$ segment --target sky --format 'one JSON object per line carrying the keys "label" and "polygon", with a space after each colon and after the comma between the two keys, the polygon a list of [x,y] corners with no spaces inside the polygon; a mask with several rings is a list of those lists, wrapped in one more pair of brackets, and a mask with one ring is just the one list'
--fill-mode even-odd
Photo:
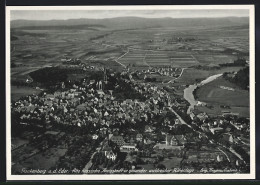
{"label": "sky", "polygon": [[249,10],[243,9],[223,9],[213,10],[215,9],[207,10],[203,10],[11,10],[11,20],[23,19],[30,20],[51,20],[55,19],[57,20],[76,19],[83,18],[94,19],[98,19],[118,17],[132,16],[136,17],[155,18],[169,17],[174,18],[180,18],[203,17],[228,17],[232,16],[239,17],[249,17]]}

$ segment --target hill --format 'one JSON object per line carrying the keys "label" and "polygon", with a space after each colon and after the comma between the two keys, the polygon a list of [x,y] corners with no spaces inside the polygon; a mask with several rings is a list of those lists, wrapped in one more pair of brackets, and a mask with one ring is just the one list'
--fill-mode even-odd
{"label": "hill", "polygon": [[180,18],[176,19],[172,18],[152,18],[130,17],[116,17],[118,18],[96,19],[79,19],[57,20],[15,20],[11,21],[11,28],[32,29],[41,28],[45,26],[61,28],[72,26],[84,25],[89,28],[101,27],[103,28],[105,27],[109,29],[134,29],[139,28],[160,27],[191,27],[204,26],[202,27],[209,26],[213,27],[222,26],[232,26],[249,25],[249,17],[236,17],[214,18]]}

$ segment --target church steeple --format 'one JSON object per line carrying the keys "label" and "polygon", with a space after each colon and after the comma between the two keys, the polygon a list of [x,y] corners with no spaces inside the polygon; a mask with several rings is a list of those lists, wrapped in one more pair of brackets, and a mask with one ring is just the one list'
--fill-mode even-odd
{"label": "church steeple", "polygon": [[104,90],[105,89],[105,85],[108,83],[107,78],[107,72],[105,66],[103,69],[103,80],[101,80],[98,82],[97,83],[97,89],[100,90]]}
{"label": "church steeple", "polygon": [[107,72],[105,67],[104,70],[104,82],[106,85],[108,81],[107,80]]}

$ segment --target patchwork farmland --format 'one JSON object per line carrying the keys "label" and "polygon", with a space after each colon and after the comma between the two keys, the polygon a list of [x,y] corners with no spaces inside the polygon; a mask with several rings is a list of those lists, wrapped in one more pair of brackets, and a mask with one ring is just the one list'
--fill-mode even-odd
{"label": "patchwork farmland", "polygon": [[146,66],[148,65],[144,62],[144,58],[146,53],[143,51],[129,51],[129,52],[125,54],[122,58],[119,59],[119,62],[125,65],[132,64],[132,65],[141,66]]}
{"label": "patchwork farmland", "polygon": [[188,67],[194,65],[199,64],[199,63],[196,58],[195,58],[191,55],[176,55],[172,57],[171,58],[171,62],[172,66],[180,67],[178,66],[184,67]]}
{"label": "patchwork farmland", "polygon": [[169,66],[182,67],[186,67],[198,64],[199,63],[191,54],[187,53],[178,53],[174,54],[166,51],[158,51],[138,50],[130,50],[118,60],[121,63],[125,65],[132,64],[138,66]]}
{"label": "patchwork farmland", "polygon": [[145,60],[150,66],[162,66],[171,65],[171,61],[169,57],[166,52],[150,52],[146,55]]}

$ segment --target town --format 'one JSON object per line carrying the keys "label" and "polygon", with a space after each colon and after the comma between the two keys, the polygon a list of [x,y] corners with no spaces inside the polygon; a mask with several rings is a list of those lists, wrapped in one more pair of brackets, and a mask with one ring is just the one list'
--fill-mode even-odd
{"label": "town", "polygon": [[[46,165],[48,169],[67,169],[71,171],[75,168],[83,173],[89,170],[104,169],[159,169],[192,168],[196,174],[203,168],[225,169],[224,168],[236,169],[241,172],[249,172],[249,153],[241,146],[247,145],[250,128],[248,119],[244,119],[232,114],[227,111],[218,116],[210,116],[205,113],[187,112],[189,104],[183,97],[169,93],[167,88],[158,86],[148,81],[146,75],[158,72],[161,75],[168,75],[175,78],[179,76],[181,69],[168,67],[156,68],[139,71],[134,71],[127,68],[120,72],[104,67],[82,65],[79,60],[65,60],[78,62],[72,64],[63,61],[60,68],[81,69],[87,73],[91,71],[92,76],[78,80],[72,80],[60,82],[52,93],[45,89],[40,94],[26,96],[12,103],[12,128],[16,134],[28,141],[18,146],[12,143],[13,158],[12,162],[14,173],[21,173],[22,162],[34,156],[43,157],[49,159]],[[57,151],[51,154],[55,156],[50,157],[50,151]],[[179,71],[178,75],[174,75],[175,71]]]}

